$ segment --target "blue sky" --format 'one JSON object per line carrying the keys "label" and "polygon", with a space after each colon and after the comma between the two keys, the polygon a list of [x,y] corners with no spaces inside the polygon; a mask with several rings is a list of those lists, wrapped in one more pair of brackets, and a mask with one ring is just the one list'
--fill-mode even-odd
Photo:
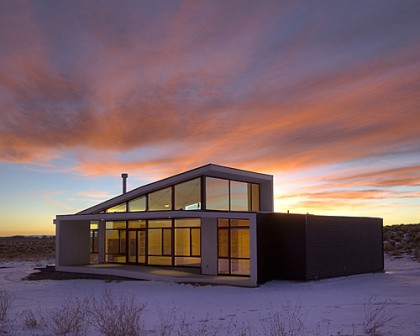
{"label": "blue sky", "polygon": [[418,132],[420,121],[420,1],[120,1],[0,1],[0,209],[3,215],[0,224],[0,234],[51,234],[54,230],[52,220],[56,214],[77,212],[121,192],[120,173],[129,172],[129,189],[211,162],[275,175],[275,209],[279,211],[383,217],[386,224],[420,222],[420,143]]}

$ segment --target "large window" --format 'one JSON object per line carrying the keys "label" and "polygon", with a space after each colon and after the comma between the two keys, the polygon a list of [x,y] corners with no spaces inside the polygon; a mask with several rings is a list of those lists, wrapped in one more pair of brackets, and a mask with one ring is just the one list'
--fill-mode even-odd
{"label": "large window", "polygon": [[[182,210],[199,210],[203,209],[202,194],[203,191],[201,187],[202,178],[195,178],[195,179],[187,181],[143,195],[128,201],[104,210],[106,213],[123,212],[155,211]],[[260,211],[260,188],[258,184],[211,177],[205,177],[205,191],[206,209],[210,210],[235,211]]]}
{"label": "large window", "polygon": [[185,219],[142,220],[110,222],[106,222],[106,261],[110,262],[143,264],[154,265],[200,267],[201,263],[201,221],[197,218],[189,218]]}
{"label": "large window", "polygon": [[248,192],[249,184],[244,182],[232,181],[230,181],[230,204],[231,210],[242,211],[248,211],[250,207],[249,206]]}
{"label": "large window", "polygon": [[250,275],[250,231],[249,220],[245,219],[218,219],[218,274],[241,275]]}
{"label": "large window", "polygon": [[220,179],[216,178],[208,177],[206,179],[206,208],[210,210],[229,210],[229,180]]}
{"label": "large window", "polygon": [[196,179],[192,180],[182,183],[175,185],[175,210],[194,210],[201,209],[201,178]]}
{"label": "large window", "polygon": [[216,178],[210,177],[206,177],[206,209],[211,210],[220,210],[243,211],[259,211],[259,185],[257,184]]}
{"label": "large window", "polygon": [[147,204],[146,200],[147,202],[146,196],[143,196],[136,198],[128,202],[128,211],[131,212],[146,211]]}
{"label": "large window", "polygon": [[91,241],[90,248],[90,252],[93,253],[98,253],[98,222],[96,221],[91,221],[90,224],[90,243]]}
{"label": "large window", "polygon": [[162,210],[172,210],[172,188],[170,187],[168,188],[162,189],[155,192],[150,193],[149,196],[149,210],[153,211]]}
{"label": "large window", "polygon": [[147,236],[148,246],[147,252],[148,256],[148,263],[154,265],[172,265],[172,220],[148,220],[148,232]]}
{"label": "large window", "polygon": [[121,203],[123,204],[119,204],[113,207],[106,209],[107,214],[108,213],[121,212],[126,212],[126,210],[127,212],[126,203]]}
{"label": "large window", "polygon": [[199,219],[176,219],[174,225],[174,238],[175,242],[174,247],[174,264],[177,266],[195,266],[199,267],[201,262],[201,243],[200,239],[201,233],[201,225]]}
{"label": "large window", "polygon": [[116,221],[114,222],[106,222],[105,243],[105,247],[106,261],[111,262],[126,262],[126,221]]}

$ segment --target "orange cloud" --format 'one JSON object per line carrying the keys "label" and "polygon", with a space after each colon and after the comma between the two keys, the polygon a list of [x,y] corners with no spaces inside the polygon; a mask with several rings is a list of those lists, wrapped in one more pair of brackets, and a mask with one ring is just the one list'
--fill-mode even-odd
{"label": "orange cloud", "polygon": [[[207,3],[184,3],[180,6],[169,5],[164,9],[128,4],[126,8],[117,8],[110,4],[98,7],[90,4],[51,5],[49,17],[29,2],[2,8],[1,20],[15,36],[0,34],[2,43],[0,77],[2,122],[0,126],[0,161],[56,165],[60,159],[72,154],[76,157],[75,164],[64,168],[83,175],[105,175],[128,171],[153,177],[161,177],[210,162],[269,172],[292,173],[326,166],[351,163],[368,158],[380,159],[392,155],[419,155],[418,128],[420,122],[418,89],[420,48],[409,40],[399,48],[391,48],[379,25],[366,19],[356,27],[334,26],[341,35],[335,37],[329,28],[335,21],[316,10],[317,16],[308,18],[310,26],[291,19],[306,14],[298,5],[280,7],[273,1],[264,6],[254,5],[239,6],[234,1],[212,6]],[[381,176],[349,177],[345,180],[328,182],[378,187],[418,184],[418,175],[413,171],[409,174],[396,171]],[[377,34],[378,50],[369,46],[371,34]],[[345,9],[337,5],[332,9],[345,21]],[[374,31],[366,29],[363,36],[354,32],[372,24]],[[135,155],[137,149],[146,149],[141,158]],[[411,16],[405,21],[408,28],[415,21]],[[334,44],[341,37],[350,45]],[[399,37],[409,38],[410,34],[397,31]],[[376,22],[385,22],[384,18],[378,17]],[[395,19],[394,25],[401,25],[401,21]]]}

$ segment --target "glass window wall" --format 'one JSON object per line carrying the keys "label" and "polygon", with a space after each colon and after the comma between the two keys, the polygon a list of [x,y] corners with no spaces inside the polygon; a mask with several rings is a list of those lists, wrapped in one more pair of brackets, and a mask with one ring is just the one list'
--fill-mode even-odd
{"label": "glass window wall", "polygon": [[200,267],[201,263],[201,221],[197,218],[190,218],[186,219],[144,220],[120,221],[106,222],[106,240],[105,244],[106,252],[106,261],[111,262],[144,264],[153,265]]}
{"label": "glass window wall", "polygon": [[172,265],[172,220],[148,220],[147,241],[148,248],[147,250],[148,260],[148,264],[153,265]]}
{"label": "glass window wall", "polygon": [[175,185],[174,190],[175,188],[175,210],[194,210],[201,209],[201,178],[196,179],[192,180],[182,183]]}
{"label": "glass window wall", "polygon": [[149,194],[149,202],[148,206],[150,211],[167,210],[172,210],[172,189],[173,188],[169,187]]}
{"label": "glass window wall", "polygon": [[232,181],[230,181],[230,204],[231,210],[236,211],[249,211],[250,207],[249,206],[249,201],[248,194],[250,194],[251,193],[247,190],[249,189],[249,184],[244,182]]}
{"label": "glass window wall", "polygon": [[174,236],[175,244],[174,257],[174,262],[176,266],[181,266],[199,267],[201,263],[201,224],[199,219],[176,219],[174,226]]}
{"label": "glass window wall", "polygon": [[127,203],[122,203],[120,204],[119,204],[113,207],[106,209],[106,212],[109,213],[121,212],[125,212],[127,211],[126,204]]}
{"label": "glass window wall", "polygon": [[206,209],[211,210],[220,210],[243,211],[259,211],[260,204],[259,203],[259,185],[251,183],[230,180],[218,179],[220,178],[206,177]]}
{"label": "glass window wall", "polygon": [[105,241],[105,253],[107,262],[117,262],[122,263],[126,262],[126,222],[120,222],[106,222]]}
{"label": "glass window wall", "polygon": [[250,275],[250,235],[249,220],[237,219],[218,219],[218,274],[241,275]]}
{"label": "glass window wall", "polygon": [[206,208],[209,210],[229,210],[229,180],[226,180],[217,178],[207,177],[206,180]]}
{"label": "glass window wall", "polygon": [[146,211],[146,200],[147,200],[146,196],[142,196],[137,198],[136,198],[128,202],[128,211],[131,212]]}

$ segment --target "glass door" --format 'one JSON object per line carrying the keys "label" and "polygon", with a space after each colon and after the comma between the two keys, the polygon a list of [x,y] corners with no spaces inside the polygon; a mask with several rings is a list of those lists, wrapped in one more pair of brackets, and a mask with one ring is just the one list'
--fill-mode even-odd
{"label": "glass door", "polygon": [[146,262],[146,233],[144,229],[139,229],[137,230],[129,230],[128,235],[129,239],[128,250],[128,263],[145,264]]}
{"label": "glass door", "polygon": [[140,264],[146,264],[146,230],[142,229],[144,230],[138,230],[137,233],[137,254],[138,260],[136,261]]}
{"label": "glass door", "polygon": [[137,263],[137,231],[135,230],[129,230],[128,239],[128,262],[131,263]]}

